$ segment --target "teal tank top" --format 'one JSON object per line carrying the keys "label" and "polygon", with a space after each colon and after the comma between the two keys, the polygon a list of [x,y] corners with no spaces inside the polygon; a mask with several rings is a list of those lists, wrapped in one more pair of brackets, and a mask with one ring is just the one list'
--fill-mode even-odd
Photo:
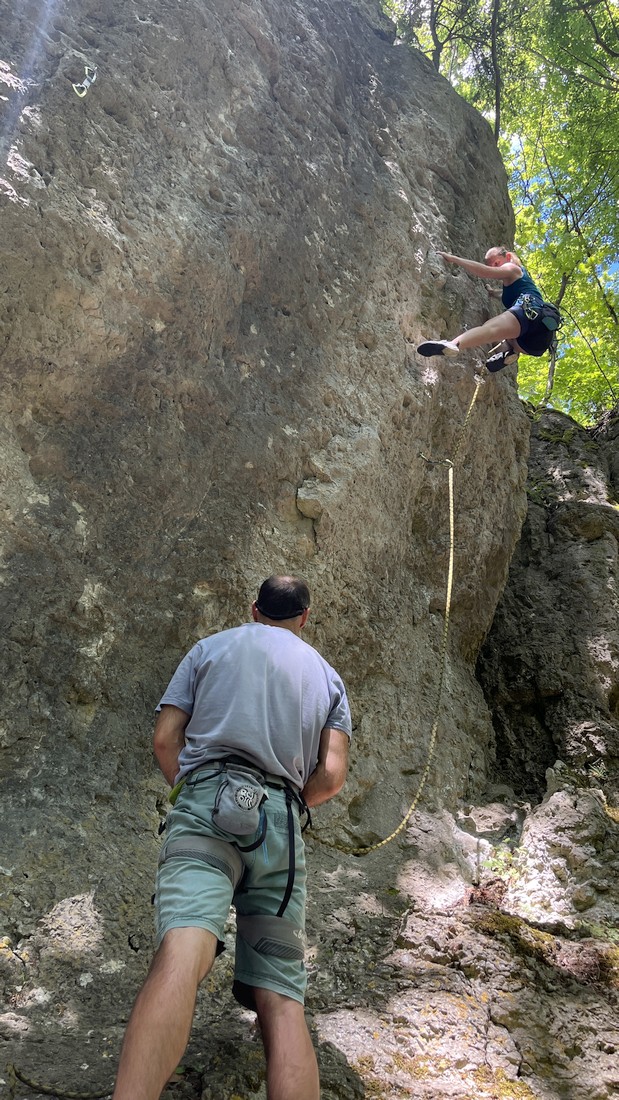
{"label": "teal tank top", "polygon": [[543,302],[543,297],[533,280],[524,267],[522,270],[522,276],[513,283],[509,285],[504,285],[502,293],[502,302],[507,310],[524,294],[528,294],[537,299],[540,303]]}

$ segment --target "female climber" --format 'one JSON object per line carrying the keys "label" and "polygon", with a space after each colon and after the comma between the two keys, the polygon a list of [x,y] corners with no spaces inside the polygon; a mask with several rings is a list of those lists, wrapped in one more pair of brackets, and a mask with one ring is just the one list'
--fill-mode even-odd
{"label": "female climber", "polygon": [[[501,299],[506,311],[450,340],[424,341],[416,349],[421,355],[455,357],[463,350],[499,341],[499,346],[486,362],[489,371],[496,371],[509,364],[516,362],[520,353],[538,357],[544,354],[550,347],[560,320],[556,307],[544,302],[541,293],[517,256],[503,247],[491,247],[486,254],[484,263],[462,258],[446,252],[439,252],[445,261],[463,267],[469,274],[491,280],[500,280],[503,284]],[[554,317],[547,316],[550,309],[554,312]]]}

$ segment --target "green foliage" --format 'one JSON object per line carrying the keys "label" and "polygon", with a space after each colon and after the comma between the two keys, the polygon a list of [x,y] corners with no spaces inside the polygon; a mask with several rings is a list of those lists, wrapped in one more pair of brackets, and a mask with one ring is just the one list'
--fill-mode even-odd
{"label": "green foliage", "polygon": [[610,922],[594,923],[583,920],[578,920],[575,924],[576,929],[584,936],[601,940],[608,941],[612,946],[619,945],[619,932]]}
{"label": "green foliage", "polygon": [[512,844],[509,840],[499,843],[488,858],[482,861],[482,867],[493,875],[501,879],[508,884],[513,883],[516,879],[518,875],[517,858]]}
{"label": "green foliage", "polygon": [[466,79],[467,60],[473,53],[479,65],[483,67],[484,60],[478,46],[488,32],[488,14],[478,0],[384,0],[383,9],[394,20],[399,36],[405,41],[418,48],[430,58],[437,69],[447,75],[450,80],[460,82]]}
{"label": "green foliage", "polygon": [[384,0],[384,8],[395,21],[401,37],[424,52],[454,87],[492,122],[506,167],[516,218],[516,251],[535,278],[547,299],[558,303],[564,316],[554,373],[549,373],[549,358],[521,357],[519,369],[520,396],[536,405],[549,401],[581,422],[590,424],[619,402],[619,130],[617,106],[619,87],[619,13],[613,0],[473,0]]}

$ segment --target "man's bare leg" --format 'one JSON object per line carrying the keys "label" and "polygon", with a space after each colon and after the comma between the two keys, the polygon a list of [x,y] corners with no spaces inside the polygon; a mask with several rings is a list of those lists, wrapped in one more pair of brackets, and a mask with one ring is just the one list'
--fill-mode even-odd
{"label": "man's bare leg", "polygon": [[320,1090],[317,1060],[305,1019],[303,1006],[297,1001],[266,989],[254,988],[257,1009],[267,1062],[267,1100],[319,1100]]}
{"label": "man's bare leg", "polygon": [[198,928],[179,928],[168,931],[153,959],[149,973],[133,1007],[122,1047],[113,1100],[158,1100],[162,1090],[182,1058],[190,1034],[198,985],[212,968],[218,940],[212,932]]}

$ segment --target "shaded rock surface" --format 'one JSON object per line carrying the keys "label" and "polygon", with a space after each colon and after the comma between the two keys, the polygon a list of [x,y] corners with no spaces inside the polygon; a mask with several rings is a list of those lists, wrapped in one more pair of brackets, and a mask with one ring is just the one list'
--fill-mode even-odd
{"label": "shaded rock surface", "polygon": [[547,412],[534,422],[530,460],[528,516],[511,564],[509,582],[479,659],[478,672],[492,710],[496,734],[496,770],[524,799],[543,800],[526,821],[518,858],[517,884],[510,893],[539,920],[551,911],[571,925],[584,921],[590,926],[616,927],[619,902],[619,851],[617,833],[619,777],[619,637],[617,633],[619,508],[617,501],[617,418],[612,416],[596,430],[583,429],[561,413]]}
{"label": "shaded rock surface", "polygon": [[497,764],[503,777],[508,776],[515,789],[526,795],[543,789],[545,772],[559,757],[574,777],[600,783],[614,796],[619,792],[619,639],[616,628],[619,599],[617,580],[619,520],[616,417],[596,431],[581,428],[562,413],[547,411],[533,425],[533,444],[530,460],[527,519],[510,568],[510,579],[479,661],[479,673],[492,707],[497,737]]}
{"label": "shaded rock surface", "polygon": [[[529,421],[516,397],[513,371],[488,378],[477,355],[436,365],[413,354],[419,337],[448,335],[489,315],[485,291],[462,273],[446,273],[435,248],[473,255],[514,232],[503,172],[489,128],[420,57],[394,42],[392,27],[371,2],[196,0],[186,3],[0,1],[1,161],[0,182],[0,420],[3,698],[0,719],[1,790],[0,1089],[15,1100],[33,1100],[39,1084],[84,1094],[108,1087],[129,1010],[152,947],[150,895],[167,792],[150,756],[152,710],[179,658],[197,637],[242,622],[261,578],[277,569],[304,573],[315,604],[308,637],[343,674],[356,719],[351,776],[344,795],[316,815],[316,837],[310,840],[309,1012],[319,1047],[324,1097],[476,1096],[600,1097],[613,1096],[615,961],[604,934],[615,903],[612,883],[592,927],[577,926],[591,880],[598,897],[603,876],[574,875],[568,852],[550,908],[526,915],[547,836],[563,831],[608,869],[617,830],[605,798],[558,768],[613,762],[597,745],[612,726],[611,690],[599,685],[595,731],[548,732],[532,763],[493,700],[502,680],[489,636],[480,668],[489,710],[474,665],[492,621],[524,516]],[[264,1097],[263,1062],[253,1018],[232,1003],[229,950],[204,985],[183,1072],[167,1091],[171,1098]],[[403,837],[361,861],[319,842],[367,844],[391,832],[418,788],[435,710],[449,543],[446,469],[418,457],[442,460],[456,454],[456,568],[441,721],[422,805]],[[543,952],[532,955],[527,920],[550,924]],[[587,966],[559,966],[583,937],[591,941]],[[580,502],[579,535],[597,522],[598,499]],[[72,90],[87,66],[97,66],[97,79],[82,100]],[[467,433],[460,432],[478,377],[481,384]],[[576,683],[585,651],[576,645],[568,676]],[[518,847],[523,828],[531,838],[529,867]],[[532,814],[552,766],[547,801]],[[562,800],[571,788],[576,805],[565,818]],[[478,920],[480,904],[505,925]],[[597,665],[615,668],[599,644]],[[540,1019],[553,1021],[542,1043]]]}

